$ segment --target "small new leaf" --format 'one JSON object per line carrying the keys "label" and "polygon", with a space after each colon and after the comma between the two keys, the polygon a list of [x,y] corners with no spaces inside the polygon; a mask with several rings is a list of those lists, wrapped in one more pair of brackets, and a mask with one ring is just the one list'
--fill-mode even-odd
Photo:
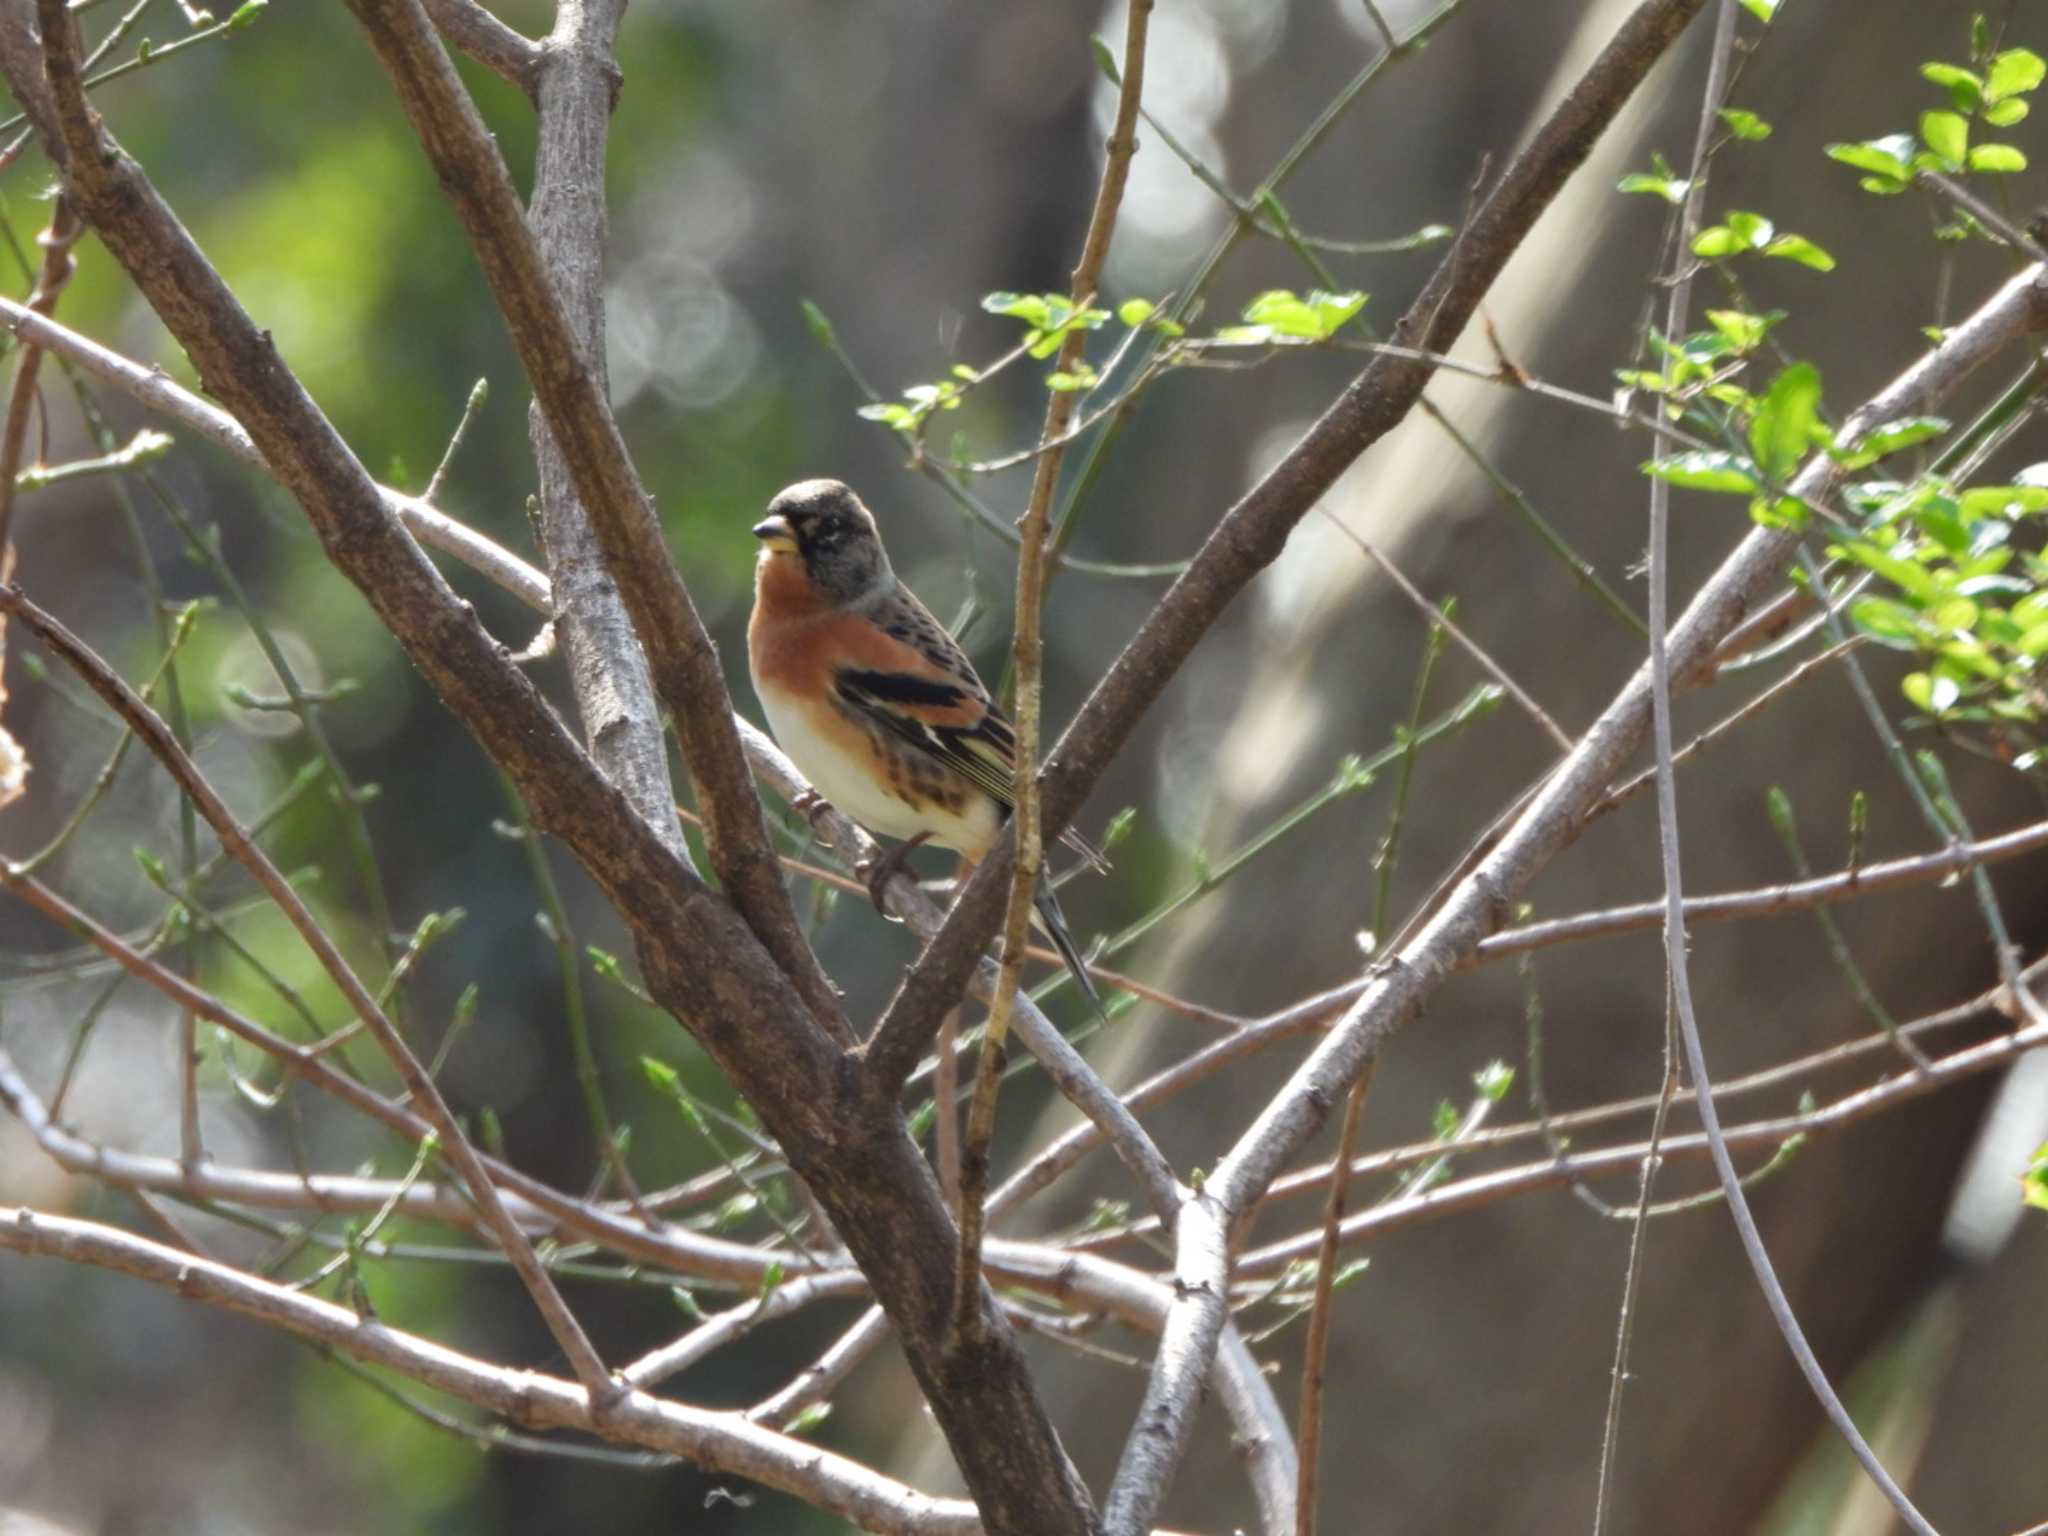
{"label": "small new leaf", "polygon": [[1755,463],[1769,481],[1781,484],[1795,471],[1814,441],[1821,390],[1820,374],[1812,364],[1797,363],[1779,373],[1763,396],[1750,425],[1749,440]]}
{"label": "small new leaf", "polygon": [[1983,89],[1985,100],[1994,103],[2034,91],[2048,78],[2048,61],[2025,47],[2002,51],[1992,61]]}
{"label": "small new leaf", "polygon": [[1693,450],[1646,462],[1641,467],[1645,473],[1679,487],[1721,493],[1753,495],[1762,489],[1754,464],[1743,456],[1720,450]]}
{"label": "small new leaf", "polygon": [[1927,149],[1953,170],[1961,168],[1968,150],[1968,121],[1955,112],[1929,111],[1922,113],[1920,120],[1920,136]]}
{"label": "small new leaf", "polygon": [[1822,272],[1832,271],[1836,264],[1830,253],[1805,237],[1795,234],[1784,234],[1770,241],[1763,249],[1762,254],[1768,257],[1790,260],[1814,270]]}
{"label": "small new leaf", "polygon": [[1967,160],[1968,170],[1979,173],[2010,174],[2025,171],[2028,163],[2022,151],[2013,146],[2000,143],[1986,143],[1969,149]]}
{"label": "small new leaf", "polygon": [[1722,108],[1718,114],[1735,138],[1748,141],[1760,141],[1768,138],[1772,132],[1772,125],[1753,112],[1731,108]]}

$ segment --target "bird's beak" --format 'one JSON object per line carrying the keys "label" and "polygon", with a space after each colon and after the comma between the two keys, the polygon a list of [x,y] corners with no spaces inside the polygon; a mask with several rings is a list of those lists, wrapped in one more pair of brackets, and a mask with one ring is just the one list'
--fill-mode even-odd
{"label": "bird's beak", "polygon": [[772,515],[753,527],[754,536],[763,541],[769,550],[780,553],[795,553],[797,548],[794,531],[786,518],[780,515]]}

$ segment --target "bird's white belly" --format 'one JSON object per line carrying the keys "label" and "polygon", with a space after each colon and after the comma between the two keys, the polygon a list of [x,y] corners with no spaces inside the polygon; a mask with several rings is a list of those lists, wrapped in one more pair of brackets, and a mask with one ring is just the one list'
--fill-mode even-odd
{"label": "bird's white belly", "polygon": [[806,711],[778,697],[778,690],[756,686],[775,740],[811,783],[833,806],[872,833],[905,840],[925,832],[941,845],[977,855],[992,841],[997,825],[993,805],[980,795],[971,796],[965,816],[932,804],[920,810],[899,798],[850,757],[839,741],[812,729]]}

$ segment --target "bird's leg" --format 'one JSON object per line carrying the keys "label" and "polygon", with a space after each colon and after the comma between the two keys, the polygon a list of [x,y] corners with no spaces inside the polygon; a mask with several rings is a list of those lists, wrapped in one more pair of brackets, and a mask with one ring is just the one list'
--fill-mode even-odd
{"label": "bird's leg", "polygon": [[831,808],[825,797],[816,789],[807,787],[790,802],[791,808],[806,817],[815,832],[820,815]]}
{"label": "bird's leg", "polygon": [[884,900],[884,892],[889,881],[904,869],[907,856],[930,837],[930,832],[920,832],[908,840],[900,843],[885,852],[876,862],[868,877],[868,889],[877,912],[887,916]]}

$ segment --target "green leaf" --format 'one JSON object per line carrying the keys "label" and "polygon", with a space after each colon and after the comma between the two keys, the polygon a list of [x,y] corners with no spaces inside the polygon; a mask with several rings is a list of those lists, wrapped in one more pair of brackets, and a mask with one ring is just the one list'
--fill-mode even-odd
{"label": "green leaf", "polygon": [[1243,311],[1243,318],[1251,324],[1264,327],[1273,335],[1317,340],[1322,334],[1322,327],[1314,309],[1309,303],[1289,290],[1267,290],[1254,298]]}
{"label": "green leaf", "polygon": [[1090,41],[1097,65],[1112,85],[1120,86],[1121,82],[1120,72],[1116,58],[1108,42],[1100,34],[1092,34]]}
{"label": "green leaf", "polygon": [[1764,256],[1774,256],[1783,262],[1797,262],[1802,266],[1808,266],[1817,272],[1834,272],[1835,258],[1802,236],[1778,236],[1778,239],[1763,248]]}
{"label": "green leaf", "polygon": [[799,304],[806,326],[813,338],[828,349],[834,346],[836,338],[834,326],[822,308],[808,298],[802,298]]}
{"label": "green leaf", "polygon": [[1829,157],[1854,168],[1899,182],[1910,180],[1910,161],[1915,151],[1914,142],[1910,135],[1896,134],[1873,140],[1850,144],[1842,143],[1827,145],[1825,152]]}
{"label": "green leaf", "polygon": [[1639,193],[1657,196],[1674,206],[1683,203],[1690,187],[1689,179],[1632,172],[1617,183],[1617,190],[1623,193]]}
{"label": "green leaf", "polygon": [[1863,468],[1889,455],[1950,431],[1951,422],[1939,417],[1921,416],[1900,418],[1880,424],[1850,444],[1839,448],[1834,457],[1850,469]]}
{"label": "green leaf", "polygon": [[1761,22],[1767,24],[1772,21],[1783,0],[1739,0],[1743,7]]}
{"label": "green leaf", "polygon": [[1700,231],[1693,241],[1692,249],[1694,254],[1709,260],[1721,259],[1741,253],[1749,247],[1729,227],[1721,225],[1714,225]]}
{"label": "green leaf", "polygon": [[1969,151],[1967,159],[1968,169],[1973,172],[1997,174],[2009,174],[2025,171],[2028,163],[2022,151],[2013,146],[2000,143],[1989,143],[1976,146]]}
{"label": "green leaf", "polygon": [[1823,272],[1832,271],[1837,263],[1827,251],[1805,237],[1795,234],[1786,234],[1770,241],[1763,249],[1764,256],[1791,260],[1811,269]]}
{"label": "green leaf", "polygon": [[1981,610],[1978,604],[1968,598],[1958,597],[1945,600],[1933,609],[1929,617],[1936,628],[1952,634],[1974,633],[1981,618]]}
{"label": "green leaf", "polygon": [[1761,489],[1753,464],[1744,457],[1726,451],[1694,450],[1643,463],[1641,467],[1645,473],[1679,487],[1721,493],[1752,495]]}
{"label": "green leaf", "polygon": [[1923,606],[1936,598],[1938,594],[1933,576],[1925,568],[1910,560],[1898,558],[1868,541],[1856,540],[1841,547],[1841,553],[1847,558],[1885,577],[1906,596]]}
{"label": "green leaf", "polygon": [[1994,127],[2008,127],[2023,121],[2029,114],[2029,105],[2024,99],[2015,97],[1987,105],[1982,114],[1985,123]]}
{"label": "green leaf", "polygon": [[1360,313],[1368,301],[1368,294],[1362,291],[1347,291],[1338,293],[1316,290],[1309,295],[1309,302],[1324,325],[1324,336],[1332,335]]}
{"label": "green leaf", "polygon": [[1914,509],[1912,515],[1915,526],[1954,556],[1968,551],[1971,535],[1960,519],[1947,506],[1937,499]]}
{"label": "green leaf", "polygon": [[2024,47],[2002,51],[1992,60],[1984,86],[1984,94],[1989,101],[1996,102],[2037,89],[2048,76],[2048,63],[2039,55]]}
{"label": "green leaf", "polygon": [[2018,516],[2048,511],[2048,488],[2018,483],[2004,486],[1973,487],[1959,494],[1960,514],[1965,522],[1973,523],[1982,518]]}
{"label": "green leaf", "polygon": [[1943,715],[1959,700],[1960,688],[1951,677],[1923,672],[1914,672],[1902,679],[1901,690],[1906,698],[1918,708],[1931,715]]}
{"label": "green leaf", "polygon": [[1922,633],[1918,612],[1909,606],[1889,598],[1867,596],[1854,601],[1848,610],[1851,621],[1857,628],[1881,642],[1909,649],[1916,649]]}
{"label": "green leaf", "polygon": [[268,0],[245,0],[230,16],[226,24],[227,30],[232,31],[248,26],[258,20],[268,8]]}
{"label": "green leaf", "polygon": [[1785,311],[1772,311],[1762,316],[1734,310],[1707,310],[1706,317],[1734,353],[1745,354],[1761,344],[1769,332],[1785,315]]}
{"label": "green leaf", "polygon": [[680,1076],[673,1067],[653,1057],[642,1055],[641,1062],[643,1072],[652,1087],[665,1096],[674,1097],[680,1092]]}
{"label": "green leaf", "polygon": [[1480,1095],[1491,1102],[1498,1103],[1503,1100],[1511,1088],[1515,1075],[1514,1069],[1502,1061],[1495,1059],[1473,1077],[1475,1085]]}
{"label": "green leaf", "polygon": [[1017,294],[1005,291],[996,291],[986,295],[980,303],[984,311],[1021,320],[1034,328],[1043,329],[1049,325],[1050,307],[1046,296]]}
{"label": "green leaf", "polygon": [[1920,139],[1931,152],[1951,167],[1960,167],[1967,153],[1968,141],[1968,120],[1955,112],[1929,111],[1920,115]]}
{"label": "green leaf", "polygon": [[1136,328],[1152,317],[1155,311],[1155,305],[1149,300],[1141,298],[1134,298],[1125,301],[1116,309],[1117,317],[1124,326]]}
{"label": "green leaf", "polygon": [[1813,442],[1821,393],[1819,370],[1809,363],[1797,363],[1779,373],[1764,395],[1750,424],[1749,441],[1756,465],[1770,482],[1782,484],[1797,468]]}
{"label": "green leaf", "polygon": [[1804,502],[1795,497],[1787,496],[1774,499],[1760,496],[1752,500],[1749,510],[1751,518],[1761,526],[1798,531],[1805,529],[1809,518],[1809,510]]}
{"label": "green leaf", "polygon": [[2026,1205],[2048,1210],[2048,1143],[2044,1143],[2036,1152],[2022,1176],[2022,1198]]}
{"label": "green leaf", "polygon": [[1748,211],[1732,210],[1726,215],[1725,226],[1750,248],[1760,248],[1771,239],[1774,233],[1774,224],[1763,215]]}
{"label": "green leaf", "polygon": [[1723,108],[1718,113],[1735,138],[1748,141],[1760,141],[1768,138],[1772,131],[1772,126],[1755,113],[1739,109]]}
{"label": "green leaf", "polygon": [[1971,71],[1958,66],[1937,62],[1922,64],[1920,72],[1925,79],[1949,91],[1951,99],[1959,112],[1970,112],[1975,110],[1983,95],[1983,81]]}
{"label": "green leaf", "polygon": [[1307,341],[1324,341],[1357,314],[1368,300],[1363,292],[1329,293],[1318,289],[1305,298],[1282,288],[1259,293],[1246,307],[1242,315],[1253,330],[1264,330],[1266,339],[1285,338]]}

